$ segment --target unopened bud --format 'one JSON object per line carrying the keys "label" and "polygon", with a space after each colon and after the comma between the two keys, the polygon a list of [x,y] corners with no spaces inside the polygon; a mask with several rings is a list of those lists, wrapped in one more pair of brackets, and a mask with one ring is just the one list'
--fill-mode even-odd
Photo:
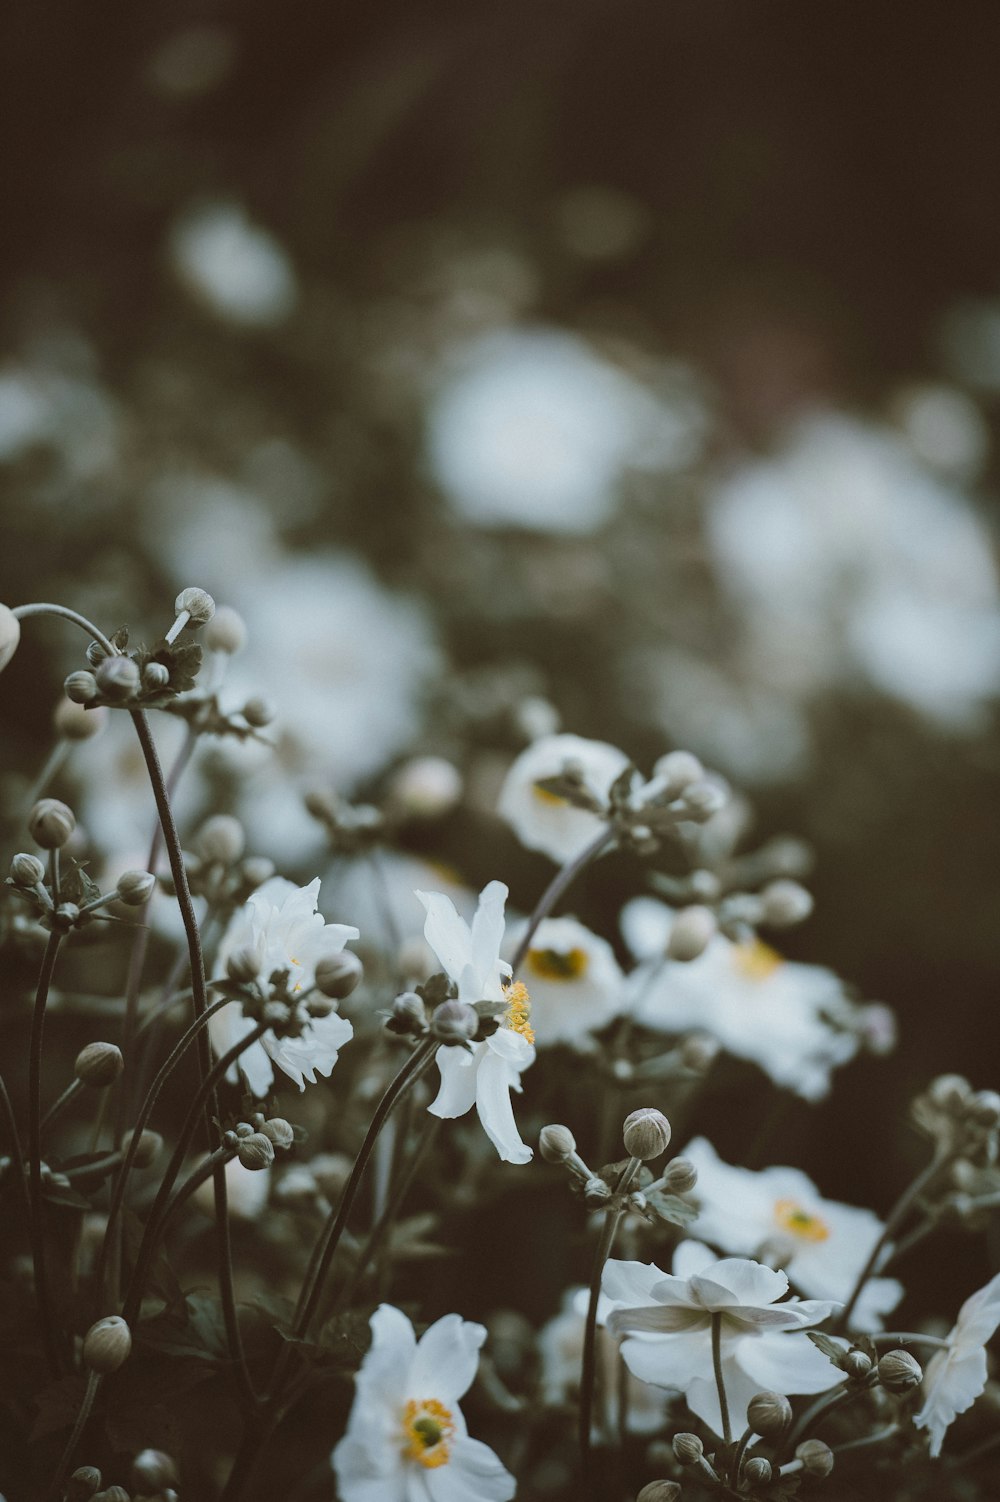
{"label": "unopened bud", "polygon": [[206,625],[215,614],[216,608],[213,597],[201,588],[190,587],[181,591],[176,598],[174,607],[177,615],[187,614],[190,624],[196,627]]}
{"label": "unopened bud", "polygon": [[659,1480],[646,1484],[637,1495],[636,1502],[677,1502],[681,1495],[681,1488],[678,1482],[664,1480]]}
{"label": "unopened bud", "polygon": [[[147,1129],[140,1132],[133,1160],[135,1168],[144,1169],[152,1165],[160,1155],[163,1147],[163,1138],[158,1132]],[[127,1151],[131,1144],[133,1133],[128,1130],[123,1139],[123,1145]]]}
{"label": "unopened bud", "polygon": [[90,1502],[101,1486],[102,1480],[102,1473],[94,1466],[81,1466],[74,1471],[66,1486],[65,1495],[65,1502]]}
{"label": "unopened bud", "polygon": [[118,899],[130,906],[142,906],[149,900],[155,888],[156,879],[150,872],[137,870],[124,872],[117,884]]}
{"label": "unopened bud", "polygon": [[294,1131],[290,1123],[282,1118],[271,1118],[264,1121],[260,1129],[261,1133],[268,1138],[277,1149],[286,1150],[290,1149],[295,1140]]}
{"label": "unopened bud", "polygon": [[884,1389],[895,1394],[901,1394],[911,1390],[921,1382],[923,1374],[921,1366],[910,1353],[902,1349],[894,1349],[882,1356],[878,1363],[878,1377]]}
{"label": "unopened bud", "polygon": [[583,1186],[583,1198],[589,1208],[599,1208],[611,1198],[612,1192],[609,1186],[603,1179],[595,1175],[587,1179]]}
{"label": "unopened bud", "polygon": [[1000,1094],[994,1091],[985,1090],[975,1093],[968,1104],[968,1114],[977,1125],[984,1127],[993,1127],[1000,1123]]}
{"label": "unopened bud", "polygon": [[762,922],[773,927],[789,927],[805,921],[813,911],[813,897],[800,883],[784,878],[771,881],[760,893],[763,908]]}
{"label": "unopened bud", "polygon": [[666,952],[669,958],[682,962],[691,962],[702,954],[714,936],[717,928],[715,916],[708,908],[698,905],[693,905],[681,910],[672,924]]}
{"label": "unopened bud", "polygon": [[728,794],[725,788],[717,782],[706,778],[690,784],[683,792],[682,801],[687,817],[696,822],[706,822],[725,807],[728,801]]}
{"label": "unopened bud", "polygon": [[427,1022],[426,1008],[423,999],[414,991],[405,991],[396,996],[393,1003],[391,1017],[387,1020],[391,1031],[403,1034],[421,1034],[426,1030]]}
{"label": "unopened bud", "polygon": [[661,1176],[664,1187],[671,1193],[682,1194],[690,1192],[695,1186],[697,1182],[697,1171],[694,1165],[688,1160],[684,1158],[676,1158],[669,1163]]}
{"label": "unopened bud", "polygon": [[462,794],[462,777],[456,767],[444,758],[433,756],[416,757],[404,765],[393,776],[390,789],[393,800],[406,814],[414,818],[434,818],[445,814],[457,804]]}
{"label": "unopened bud", "polygon": [[204,861],[230,865],[241,859],[245,848],[245,834],[242,824],[235,817],[224,814],[211,816],[202,824],[194,839],[195,849]]}
{"label": "unopened bud", "polygon": [[819,1439],[807,1439],[797,1446],[795,1453],[806,1473],[818,1477],[826,1477],[831,1473],[834,1463],[834,1455],[829,1446]]}
{"label": "unopened bud", "polygon": [[89,711],[82,704],[64,696],[56,706],[53,716],[53,724],[58,735],[69,741],[85,741],[98,735],[106,727],[108,711],[100,705]]}
{"label": "unopened bud", "polygon": [[241,711],[246,722],[253,728],[263,728],[270,724],[275,718],[275,710],[269,701],[259,696],[254,696],[247,700]]}
{"label": "unopened bud", "polygon": [[247,641],[247,628],[241,615],[231,606],[220,606],[215,609],[214,615],[207,624],[203,639],[207,649],[233,655],[242,650]]}
{"label": "unopened bud", "polygon": [[260,972],[260,959],[256,950],[248,945],[236,949],[226,959],[226,971],[231,980],[241,984],[249,983],[257,979]]}
{"label": "unopened bud", "polygon": [[254,1132],[238,1141],[237,1157],[244,1168],[253,1171],[257,1171],[270,1167],[274,1160],[274,1145],[269,1137],[262,1132]]}
{"label": "unopened bud", "polygon": [[94,640],[90,640],[86,648],[86,658],[94,669],[110,654],[101,642]]}
{"label": "unopened bud", "polygon": [[432,1034],[442,1043],[448,1045],[456,1045],[471,1040],[479,1029],[479,1016],[475,1009],[467,1003],[452,1000],[441,1003],[432,1014],[430,1026]]}
{"label": "unopened bud", "polygon": [[845,1367],[851,1377],[861,1380],[867,1377],[870,1373],[873,1365],[872,1360],[863,1350],[850,1350],[844,1358]]}
{"label": "unopened bud", "polygon": [[766,1485],[772,1480],[773,1469],[770,1461],[765,1457],[752,1457],[746,1462],[743,1473],[745,1480],[753,1486]]}
{"label": "unopened bud", "polygon": [[242,862],[240,868],[240,875],[244,886],[254,890],[270,878],[275,872],[274,862],[270,858],[262,856],[248,856]]}
{"label": "unopened bud", "polygon": [[703,1443],[697,1435],[687,1432],[681,1432],[674,1436],[672,1443],[674,1456],[681,1465],[688,1466],[697,1464],[701,1459],[704,1453]]}
{"label": "unopened bud", "polygon": [[747,1406],[747,1421],[754,1432],[766,1437],[776,1437],[784,1431],[792,1421],[792,1409],[788,1398],[781,1394],[770,1391],[762,1391],[753,1396]]}
{"label": "unopened bud", "polygon": [[122,703],[134,697],[140,689],[141,679],[139,667],[131,657],[117,655],[103,659],[98,667],[95,676],[101,695],[111,703]]}
{"label": "unopened bud", "polygon": [[132,1341],[129,1326],[120,1316],[112,1315],[100,1319],[90,1327],[83,1341],[82,1354],[84,1365],[91,1371],[102,1375],[111,1373],[119,1369],[129,1357]]}
{"label": "unopened bud", "polygon": [[654,1108],[639,1108],[627,1117],[623,1126],[623,1138],[627,1153],[646,1162],[657,1157],[666,1150],[671,1138],[671,1127],[663,1113]]}
{"label": "unopened bud", "polygon": [[92,1502],[132,1502],[129,1492],[122,1486],[115,1484],[95,1494]]}
{"label": "unopened bud", "polygon": [[363,963],[356,954],[348,950],[324,956],[316,962],[314,976],[315,987],[324,995],[335,1000],[343,1000],[353,992],[363,977]]}
{"label": "unopened bud", "polygon": [[107,1088],[117,1080],[124,1068],[124,1060],[121,1050],[114,1044],[103,1042],[94,1042],[85,1046],[78,1054],[75,1063],[75,1076],[86,1086],[92,1088]]}
{"label": "unopened bud", "polygon": [[66,804],[54,798],[44,798],[35,804],[28,818],[28,828],[32,837],[41,848],[49,850],[62,848],[70,838],[76,826],[75,815]]}
{"label": "unopened bud", "polygon": [[935,1078],[929,1086],[928,1095],[934,1105],[953,1114],[959,1114],[964,1112],[972,1092],[971,1084],[965,1078],[956,1074],[945,1074]]}
{"label": "unopened bud", "polygon": [[9,606],[0,604],[0,672],[5,668],[12,658],[20,641],[21,630],[19,620]]}
{"label": "unopened bud", "polygon": [[94,673],[84,670],[79,670],[70,674],[64,681],[64,691],[68,699],[78,705],[88,705],[100,697],[100,690]]}
{"label": "unopened bud", "polygon": [[43,862],[35,855],[21,852],[15,855],[11,863],[10,876],[15,885],[26,888],[33,888],[44,880],[45,870]]}
{"label": "unopened bud", "polygon": [[553,1164],[561,1164],[576,1152],[577,1144],[572,1132],[565,1126],[558,1123],[544,1126],[539,1135],[539,1152],[544,1160]]}
{"label": "unopened bud", "polygon": [[667,754],[659,758],[654,765],[653,774],[655,778],[665,780],[665,796],[669,799],[676,798],[690,785],[704,778],[704,769],[697,757],[686,751],[678,750]]}
{"label": "unopened bud", "polygon": [[166,665],[158,661],[153,660],[146,663],[142,671],[142,684],[147,691],[157,692],[167,687],[170,681],[170,672]]}
{"label": "unopened bud", "polygon": [[153,1449],[145,1449],[136,1456],[132,1465],[131,1483],[134,1489],[142,1493],[149,1494],[161,1492],[175,1484],[178,1478],[177,1468],[171,1456],[161,1451]]}

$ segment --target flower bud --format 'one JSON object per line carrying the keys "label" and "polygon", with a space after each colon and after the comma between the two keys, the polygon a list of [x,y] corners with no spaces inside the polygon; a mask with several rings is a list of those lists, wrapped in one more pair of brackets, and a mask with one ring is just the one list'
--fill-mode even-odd
{"label": "flower bud", "polygon": [[558,1124],[551,1124],[542,1128],[539,1137],[539,1151],[544,1160],[553,1164],[563,1163],[576,1152],[577,1144],[572,1132],[565,1126]]}
{"label": "flower bud", "polygon": [[92,1372],[104,1375],[118,1370],[129,1357],[132,1341],[129,1325],[120,1316],[112,1315],[100,1319],[91,1326],[84,1338],[82,1352],[83,1364]]}
{"label": "flower bud", "polygon": [[253,890],[260,886],[274,874],[275,870],[274,862],[270,858],[262,856],[248,856],[242,862],[240,868],[241,878],[245,886]]}
{"label": "flower bud", "polygon": [[242,650],[247,641],[247,628],[241,615],[230,606],[216,607],[214,615],[207,624],[203,639],[207,649],[233,655]]}
{"label": "flower bud", "polygon": [[230,979],[238,983],[245,984],[256,980],[260,972],[260,960],[257,952],[253,947],[246,946],[235,949],[228,957],[226,963],[226,971]]}
{"label": "flower bud", "polygon": [[142,687],[150,692],[158,692],[168,686],[170,681],[170,675],[169,668],[164,664],[158,661],[148,661],[142,671]]}
{"label": "flower bud", "polygon": [[647,1161],[657,1157],[666,1150],[671,1138],[671,1127],[664,1114],[654,1108],[639,1108],[626,1118],[623,1128],[623,1138],[626,1151],[632,1156]]}
{"label": "flower bud", "polygon": [[12,658],[20,641],[21,630],[19,620],[8,605],[0,604],[0,672],[5,668]]}
{"label": "flower bud", "polygon": [[390,1030],[404,1035],[411,1034],[421,1034],[426,1030],[427,1024],[426,1008],[423,999],[414,991],[404,991],[394,998],[391,1015],[387,1023]]}
{"label": "flower bud", "polygon": [[665,784],[664,796],[669,799],[676,798],[690,785],[704,778],[704,769],[699,759],[689,752],[678,750],[667,754],[659,758],[654,765],[653,774],[655,778],[664,780]]}
{"label": "flower bud", "polygon": [[58,735],[68,741],[85,741],[98,735],[106,727],[108,711],[102,705],[88,711],[82,704],[64,696],[57,705],[53,714],[53,724]]}
{"label": "flower bud", "polygon": [[659,1480],[646,1484],[637,1495],[636,1502],[677,1502],[681,1495],[681,1487],[677,1482],[665,1480]]}
{"label": "flower bud", "polygon": [[90,1502],[101,1486],[102,1474],[96,1467],[88,1466],[83,1466],[74,1471],[67,1484],[65,1492],[65,1502]]}
{"label": "flower bud", "polygon": [[962,1076],[955,1074],[945,1074],[935,1078],[929,1086],[928,1095],[932,1103],[939,1108],[955,1115],[964,1111],[972,1092],[969,1082]]}
{"label": "flower bud", "polygon": [[[158,1132],[147,1129],[140,1133],[133,1161],[136,1169],[144,1169],[152,1165],[161,1153],[163,1146],[163,1138]],[[127,1152],[132,1141],[133,1133],[128,1130],[123,1139],[123,1145]]]}
{"label": "flower bud", "polygon": [[451,762],[437,756],[425,756],[412,759],[401,767],[392,778],[390,790],[394,802],[410,817],[427,819],[441,816],[453,808],[461,798],[463,786],[461,774]]}
{"label": "flower bud", "polygon": [[26,888],[33,888],[44,880],[45,872],[44,863],[37,857],[32,854],[23,852],[15,855],[11,863],[10,876],[15,885]]}
{"label": "flower bud", "polygon": [[697,1182],[697,1171],[694,1165],[688,1160],[684,1158],[676,1158],[669,1163],[661,1176],[665,1188],[671,1193],[682,1194],[690,1192],[695,1186]]}
{"label": "flower bud", "polygon": [[363,962],[353,951],[346,950],[320,958],[316,963],[314,975],[315,986],[322,994],[335,1000],[343,1000],[353,992],[363,977]]}
{"label": "flower bud", "polygon": [[247,1122],[238,1122],[233,1132],[233,1137],[235,1141],[252,1136],[257,1127]]}
{"label": "flower bud", "polygon": [[706,822],[725,807],[728,801],[728,793],[720,783],[707,778],[693,782],[684,790],[682,797],[685,815],[694,822]]}
{"label": "flower bud", "polygon": [[94,640],[90,640],[87,645],[86,650],[86,657],[92,668],[95,668],[110,654],[101,642]]}
{"label": "flower bud", "polygon": [[857,1018],[859,1035],[863,1046],[867,1051],[877,1057],[884,1057],[892,1052],[898,1040],[898,1028],[895,1013],[890,1007],[883,1003],[874,1002],[862,1006]]}
{"label": "flower bud", "polygon": [[800,883],[784,878],[771,881],[760,894],[763,907],[762,922],[774,927],[788,927],[802,922],[810,916],[814,905],[812,895]]}
{"label": "flower bud", "polygon": [[64,692],[69,700],[78,705],[86,705],[92,703],[100,697],[100,691],[95,675],[85,670],[80,670],[72,673],[64,680]]}
{"label": "flower bud", "polygon": [[696,869],[690,873],[687,883],[690,894],[700,903],[713,903],[719,900],[722,893],[722,882],[715,872],[707,869]]}
{"label": "flower bud", "polygon": [[834,1463],[834,1455],[829,1446],[819,1439],[807,1439],[797,1446],[795,1453],[796,1458],[800,1460],[806,1473],[818,1477],[826,1477],[831,1473]]}
{"label": "flower bud", "polygon": [[86,1086],[92,1088],[106,1088],[113,1084],[121,1074],[124,1068],[124,1060],[121,1050],[114,1044],[103,1042],[94,1042],[85,1046],[76,1057],[75,1066],[75,1076]]}
{"label": "flower bud", "polygon": [[456,1045],[472,1039],[479,1029],[479,1016],[475,1009],[467,1003],[452,1000],[441,1003],[432,1014],[430,1026],[432,1034],[442,1043],[448,1045]]}
{"label": "flower bud", "polygon": [[271,1141],[275,1148],[286,1150],[290,1149],[295,1140],[294,1131],[290,1123],[282,1118],[271,1118],[264,1121],[260,1129],[261,1133]]}
{"label": "flower bud", "polygon": [[241,711],[246,722],[253,728],[263,728],[270,724],[275,718],[275,711],[270,702],[260,696],[254,696],[247,700]]}
{"label": "flower bud", "polygon": [[583,1195],[586,1205],[590,1208],[599,1208],[609,1201],[613,1192],[603,1178],[594,1175],[587,1179],[583,1186]]}
{"label": "flower bud", "polygon": [[127,1490],[119,1485],[115,1484],[95,1494],[92,1502],[132,1502]]}
{"label": "flower bud", "polygon": [[242,857],[245,847],[245,834],[242,824],[234,817],[223,813],[211,817],[204,822],[195,836],[194,843],[197,853],[207,862],[215,862],[226,865],[234,864]]}
{"label": "flower bud", "polygon": [[119,900],[131,906],[142,906],[149,900],[156,886],[156,879],[150,872],[136,870],[131,870],[124,873],[119,879],[116,890]]}
{"label": "flower bud", "polygon": [[154,1493],[161,1492],[175,1483],[178,1478],[177,1468],[171,1456],[161,1451],[153,1449],[144,1449],[133,1459],[131,1478],[133,1488],[143,1493]]}
{"label": "flower bud", "polygon": [[700,956],[716,933],[717,926],[714,914],[705,906],[693,905],[681,910],[672,924],[666,952],[669,958],[682,962],[690,962]]}
{"label": "flower bud", "polygon": [[181,591],[176,598],[174,607],[177,615],[187,614],[190,624],[196,627],[206,625],[212,618],[216,611],[214,599],[204,589],[190,587]]}
{"label": "flower bud", "polygon": [[862,1380],[870,1374],[873,1362],[870,1357],[863,1351],[857,1349],[849,1351],[844,1359],[845,1366],[850,1376],[858,1380]]}
{"label": "flower bud", "polygon": [[968,1114],[977,1125],[989,1128],[1000,1124],[1000,1094],[990,1090],[984,1090],[975,1093],[968,1104]]}
{"label": "flower bud", "polygon": [[921,1366],[910,1353],[902,1349],[894,1349],[883,1355],[878,1363],[878,1376],[883,1387],[891,1393],[901,1394],[909,1391],[921,1383],[923,1374]]}
{"label": "flower bud", "polygon": [[681,1432],[674,1436],[672,1443],[674,1456],[681,1465],[688,1466],[697,1464],[702,1458],[704,1451],[703,1443],[697,1435],[687,1432]]}
{"label": "flower bud", "polygon": [[770,1461],[765,1457],[752,1457],[746,1462],[743,1473],[745,1480],[752,1485],[756,1486],[769,1484],[772,1479],[773,1469]]}
{"label": "flower bud", "polygon": [[116,655],[104,659],[98,667],[95,675],[98,687],[103,697],[111,703],[122,703],[134,697],[140,689],[141,679],[139,667],[131,657]]}
{"label": "flower bud", "polygon": [[44,798],[35,804],[28,818],[28,828],[32,837],[41,848],[49,850],[62,848],[70,838],[76,826],[75,815],[66,804],[54,798]]}
{"label": "flower bud", "polygon": [[237,1151],[237,1157],[244,1168],[253,1171],[257,1171],[270,1167],[274,1160],[274,1146],[270,1138],[262,1132],[254,1132],[240,1139]]}
{"label": "flower bud", "polygon": [[781,1394],[770,1391],[762,1391],[753,1396],[747,1406],[747,1421],[754,1432],[765,1437],[778,1437],[792,1421],[792,1409],[788,1398]]}

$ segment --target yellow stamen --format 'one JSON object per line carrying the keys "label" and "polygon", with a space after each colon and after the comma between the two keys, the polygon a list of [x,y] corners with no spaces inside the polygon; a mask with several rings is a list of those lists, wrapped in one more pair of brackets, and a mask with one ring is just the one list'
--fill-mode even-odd
{"label": "yellow stamen", "polygon": [[776,1202],[774,1210],[776,1223],[783,1229],[797,1239],[812,1242],[822,1242],[829,1238],[830,1230],[828,1226],[820,1217],[812,1215],[793,1199],[783,1199]]}
{"label": "yellow stamen", "polygon": [[537,783],[533,784],[533,791],[536,798],[541,802],[549,805],[564,806],[568,802],[565,798],[544,788]]}
{"label": "yellow stamen", "polygon": [[567,951],[560,951],[552,949],[530,949],[527,958],[527,962],[532,971],[540,978],[547,981],[557,981],[578,980],[586,971],[590,962],[586,953],[582,948],[574,948]]}
{"label": "yellow stamen", "polygon": [[403,1414],[404,1456],[428,1468],[436,1468],[448,1463],[450,1456],[449,1443],[454,1436],[455,1426],[451,1412],[436,1399],[410,1400],[406,1403]]}
{"label": "yellow stamen", "polygon": [[759,939],[756,938],[746,943],[733,946],[733,961],[736,968],[744,977],[752,981],[764,981],[783,965],[783,958],[778,952]]}
{"label": "yellow stamen", "polygon": [[504,1018],[504,1025],[524,1037],[529,1044],[534,1044],[534,1033],[528,1021],[530,1015],[531,1007],[528,991],[522,982],[515,982],[506,989],[507,1009]]}

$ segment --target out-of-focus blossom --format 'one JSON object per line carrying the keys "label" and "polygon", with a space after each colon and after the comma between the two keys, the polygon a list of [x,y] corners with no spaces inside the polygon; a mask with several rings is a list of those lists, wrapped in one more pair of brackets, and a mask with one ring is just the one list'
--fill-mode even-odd
{"label": "out-of-focus blossom", "polygon": [[[522,973],[531,997],[531,1025],[538,1048],[562,1042],[582,1051],[594,1047],[592,1033],[606,1026],[623,1009],[624,977],[610,945],[574,918],[566,916],[543,920],[537,929],[523,963]],[[519,936],[516,929],[511,934],[512,947]]]}
{"label": "out-of-focus blossom", "polygon": [[285,320],[293,310],[297,299],[296,278],[289,259],[274,237],[261,227],[251,222],[241,204],[215,201],[189,212],[174,226],[170,238],[170,254],[175,271],[186,287],[221,319],[243,326],[270,326]]}
{"label": "out-of-focus blossom", "polygon": [[539,850],[561,864],[579,854],[601,832],[602,820],[586,808],[579,808],[562,797],[536,785],[541,781],[561,776],[568,766],[580,771],[584,787],[600,805],[606,801],[611,784],[628,765],[628,757],[616,747],[567,733],[544,737],[527,747],[511,765],[500,793],[498,811],[528,848]]}
{"label": "out-of-focus blossom", "polygon": [[457,349],[452,368],[433,401],[428,418],[427,455],[431,473],[458,514],[476,525],[521,527],[532,531],[587,534],[604,525],[616,508],[620,483],[626,469],[674,469],[692,461],[700,446],[701,434],[691,412],[667,407],[639,382],[596,355],[583,340],[567,332],[540,327],[486,334]]}
{"label": "out-of-focus blossom", "polygon": [[940,326],[940,342],[945,361],[951,374],[958,380],[988,395],[1000,393],[1000,299],[969,299],[959,302],[945,314]]}
{"label": "out-of-focus blossom", "polygon": [[[708,1140],[698,1137],[682,1153],[698,1172],[695,1193],[700,1212],[692,1227],[693,1234],[728,1254],[760,1257],[767,1253],[767,1261],[777,1261],[797,1288],[808,1297],[848,1301],[856,1281],[885,1228],[873,1211],[823,1199],[810,1179],[797,1168],[773,1166],[757,1172],[723,1163]],[[866,1330],[881,1329],[881,1316],[892,1310],[903,1295],[903,1286],[895,1279],[870,1278],[853,1313],[853,1326]]]}
{"label": "out-of-focus blossom", "polygon": [[989,452],[989,432],[985,419],[976,404],[963,392],[949,386],[920,386],[901,391],[894,403],[894,413],[911,448],[919,460],[930,468],[960,481],[975,478],[982,470]]}
{"label": "out-of-focus blossom", "polygon": [[[226,1162],[227,1207],[230,1217],[252,1222],[257,1221],[268,1202],[272,1173],[270,1167],[251,1171],[243,1167],[237,1157]],[[208,1179],[193,1192],[192,1200],[207,1215],[214,1215],[214,1192],[212,1180]]]}
{"label": "out-of-focus blossom", "polygon": [[947,1349],[936,1351],[925,1371],[923,1386],[924,1403],[913,1422],[929,1431],[931,1456],[939,1456],[946,1431],[957,1415],[966,1411],[983,1391],[987,1381],[987,1361],[985,1347],[1000,1326],[1000,1273],[961,1305],[956,1323],[947,1338]]}
{"label": "out-of-focus blossom", "polygon": [[446,972],[458,987],[458,1000],[472,1005],[482,1001],[506,1005],[495,1033],[470,1048],[442,1045],[436,1056],[442,1079],[438,1095],[428,1110],[447,1120],[466,1114],[475,1105],[482,1126],[503,1161],[526,1164],[533,1153],[520,1139],[510,1100],[510,1090],[521,1091],[520,1074],[534,1062],[533,1035],[527,1021],[527,1009],[518,986],[504,986],[511,967],[499,958],[504,936],[504,908],[508,888],[494,880],[483,891],[470,926],[459,916],[450,900],[441,893],[416,892],[426,910],[425,937]]}
{"label": "out-of-focus blossom", "polygon": [[[737,945],[720,934],[712,939],[702,955],[689,963],[662,963],[656,956],[642,962],[627,979],[626,1009],[637,1023],[658,1031],[679,1034],[694,1028],[712,1033],[731,1054],[755,1062],[777,1083],[812,1101],[821,1099],[829,1092],[832,1070],[854,1057],[859,1045],[857,1010],[847,998],[842,981],[826,968],[787,961],[759,940]],[[640,914],[633,911],[624,921],[644,946],[650,944],[658,918],[662,924],[658,936],[669,938],[670,909],[658,914],[647,899]]]}
{"label": "out-of-focus blossom", "polygon": [[341,1502],[489,1502],[509,1502],[516,1490],[515,1480],[486,1445],[469,1437],[458,1403],[474,1379],[486,1330],[451,1313],[438,1320],[417,1340],[411,1323],[400,1310],[382,1303],[371,1318],[372,1342],[357,1374],[355,1397],[345,1434],[331,1456]]}
{"label": "out-of-focus blossom", "polygon": [[[360,937],[357,927],[327,923],[316,909],[320,885],[318,878],[303,889],[278,876],[266,881],[234,915],[220,945],[216,964],[222,973],[231,957],[240,952],[255,959],[262,984],[266,986],[275,973],[287,975],[285,988],[290,1000],[308,994],[314,983],[316,964],[323,958],[341,952],[348,941]],[[229,1072],[234,1081],[241,1073],[256,1096],[265,1096],[274,1083],[274,1064],[304,1090],[306,1080],[315,1084],[316,1075],[329,1075],[337,1060],[339,1049],[353,1037],[353,1026],[333,1011],[328,1017],[304,1017],[299,1035],[277,1035],[269,1029],[258,1042],[250,1045]],[[255,1023],[243,1014],[240,1003],[235,1001],[215,1014],[208,1024],[214,1048],[221,1056],[254,1029]]]}
{"label": "out-of-focus blossom", "polygon": [[[571,1288],[564,1294],[560,1310],[539,1332],[537,1339],[543,1400],[551,1405],[575,1405],[578,1399],[586,1315],[590,1295],[586,1288]],[[652,1434],[663,1426],[665,1415],[665,1399],[662,1389],[641,1380],[628,1371],[627,1381],[628,1430],[637,1434]],[[602,1378],[597,1387],[604,1404],[606,1425],[611,1428],[613,1396],[617,1390],[617,1344],[602,1327],[613,1305],[606,1296],[599,1297],[597,1312],[598,1323],[597,1346]]]}
{"label": "out-of-focus blossom", "polygon": [[803,1333],[823,1320],[839,1306],[831,1301],[783,1299],[789,1288],[786,1275],[749,1259],[731,1258],[717,1260],[709,1249],[694,1241],[683,1241],[675,1252],[673,1276],[664,1273],[654,1264],[610,1259],[604,1270],[602,1289],[612,1305],[605,1328],[623,1338],[622,1356],[630,1371],[644,1381],[683,1393],[690,1409],[717,1434],[722,1434],[721,1410],[713,1367],[712,1336],[713,1315],[721,1315],[721,1367],[735,1432],[745,1428],[747,1403],[760,1390],[786,1394],[822,1393],[845,1378]]}

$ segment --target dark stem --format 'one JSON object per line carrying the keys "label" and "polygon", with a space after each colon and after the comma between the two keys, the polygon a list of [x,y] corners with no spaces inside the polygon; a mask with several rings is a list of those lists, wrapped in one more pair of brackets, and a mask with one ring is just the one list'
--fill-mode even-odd
{"label": "dark stem", "polygon": [[91,1371],[88,1375],[86,1390],[71,1433],[45,1496],[44,1502],[53,1502],[60,1492],[64,1476],[68,1470],[93,1406],[94,1401],[101,1379],[101,1374]]}
{"label": "dark stem", "polygon": [[883,1249],[902,1222],[916,1201],[954,1154],[940,1150],[935,1152],[930,1162],[903,1192],[887,1219],[882,1231],[856,1281],[848,1300],[836,1321],[834,1329],[839,1332],[846,1329],[858,1299],[865,1285],[876,1269]]}
{"label": "dark stem", "polygon": [[380,1300],[384,1296],[383,1271],[380,1254],[401,1211],[406,1197],[423,1163],[440,1127],[440,1119],[429,1115],[420,1141],[390,1198],[382,1215],[371,1231],[360,1253],[352,1275],[339,1292],[334,1303],[334,1313],[349,1304],[362,1281],[369,1265],[376,1259],[376,1276]]}
{"label": "dark stem", "polygon": [[733,1441],[728,1403],[722,1367],[721,1348],[721,1336],[722,1314],[716,1311],[711,1318],[712,1352],[714,1373],[719,1398],[724,1442],[728,1447]]}
{"label": "dark stem", "polygon": [[62,935],[52,930],[48,937],[37,985],[32,1021],[29,1050],[28,1145],[30,1225],[36,1300],[40,1325],[48,1363],[53,1376],[59,1376],[61,1369],[53,1314],[50,1302],[45,1254],[41,1183],[41,1060],[46,1004]]}
{"label": "dark stem", "polygon": [[597,1309],[604,1267],[612,1249],[618,1226],[624,1211],[617,1199],[627,1188],[641,1165],[641,1159],[632,1157],[620,1175],[614,1191],[616,1199],[608,1208],[592,1266],[582,1357],[578,1423],[578,1435],[584,1474],[589,1484],[594,1479],[589,1471],[596,1360]]}
{"label": "dark stem", "polygon": [[800,1416],[789,1433],[785,1446],[787,1450],[793,1453],[796,1445],[801,1440],[817,1418],[857,1393],[858,1389],[841,1386],[832,1393],[828,1392],[820,1395]]}
{"label": "dark stem", "polygon": [[516,975],[528,952],[535,933],[540,924],[548,915],[559,899],[583,869],[613,843],[616,837],[614,829],[607,827],[576,856],[565,863],[553,878],[536,905],[512,961],[512,973]]}

